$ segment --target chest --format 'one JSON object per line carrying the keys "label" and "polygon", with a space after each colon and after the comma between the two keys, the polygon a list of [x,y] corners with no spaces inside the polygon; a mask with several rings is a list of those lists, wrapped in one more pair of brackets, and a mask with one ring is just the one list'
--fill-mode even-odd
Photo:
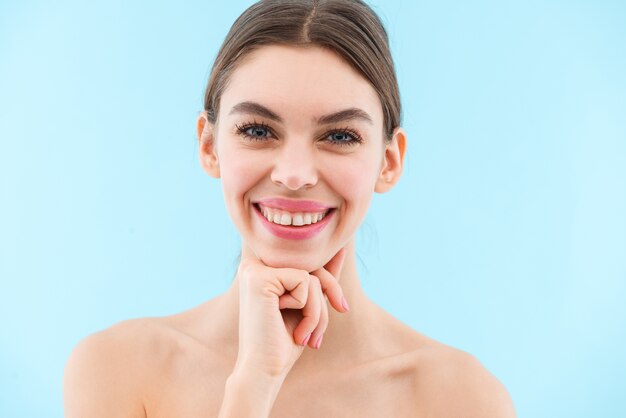
{"label": "chest", "polygon": [[412,377],[408,374],[392,374],[379,370],[363,370],[343,376],[339,374],[325,376],[318,379],[313,379],[307,384],[284,385],[279,394],[272,410],[271,418],[304,417],[336,417],[349,418],[384,417],[388,416],[401,418],[418,416],[413,403],[415,396],[415,390]]}
{"label": "chest", "polygon": [[[343,372],[323,373],[305,378],[288,376],[283,384],[272,409],[270,418],[317,417],[357,417],[361,418],[393,416],[399,418],[420,416],[414,403],[415,395],[414,373],[408,368],[399,368],[390,363],[360,368]],[[150,400],[146,407],[148,418],[165,418],[185,416],[189,418],[218,416],[224,394],[224,386],[232,368],[218,363],[205,361],[190,367],[186,365],[178,370],[163,374],[163,382],[154,386],[157,390],[149,396]]]}

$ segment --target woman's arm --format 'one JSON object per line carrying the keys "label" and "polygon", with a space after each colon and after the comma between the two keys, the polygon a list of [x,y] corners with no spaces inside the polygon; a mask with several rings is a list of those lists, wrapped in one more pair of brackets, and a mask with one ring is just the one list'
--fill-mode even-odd
{"label": "woman's arm", "polygon": [[438,345],[439,348],[433,349],[421,356],[422,363],[417,372],[416,378],[418,393],[416,405],[425,415],[445,418],[515,418],[516,414],[509,393],[499,380],[493,375],[473,356],[463,351]]}
{"label": "woman's arm", "polygon": [[128,344],[120,344],[115,337],[115,331],[110,330],[91,335],[83,340],[75,347],[68,360],[65,370],[63,384],[65,418],[103,417],[138,418],[147,418],[143,404],[138,395],[139,386],[134,355],[124,348]]}
{"label": "woman's arm", "polygon": [[284,378],[276,378],[253,372],[243,368],[239,371],[235,370],[229,377],[226,382],[224,397],[218,418],[252,418],[269,417],[271,409],[283,383]]}

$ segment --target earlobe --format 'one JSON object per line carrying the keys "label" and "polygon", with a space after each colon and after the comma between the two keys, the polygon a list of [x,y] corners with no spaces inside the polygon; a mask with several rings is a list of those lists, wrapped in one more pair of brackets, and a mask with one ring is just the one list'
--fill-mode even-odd
{"label": "earlobe", "polygon": [[207,120],[206,112],[202,112],[197,121],[197,130],[199,149],[199,158],[202,167],[206,173],[215,178],[220,178],[219,160],[215,145],[214,125]]}
{"label": "earlobe", "polygon": [[398,181],[402,173],[403,164],[406,146],[406,136],[404,131],[401,127],[397,127],[394,131],[391,142],[386,146],[383,164],[382,168],[376,183],[374,191],[378,193],[384,193],[390,190]]}

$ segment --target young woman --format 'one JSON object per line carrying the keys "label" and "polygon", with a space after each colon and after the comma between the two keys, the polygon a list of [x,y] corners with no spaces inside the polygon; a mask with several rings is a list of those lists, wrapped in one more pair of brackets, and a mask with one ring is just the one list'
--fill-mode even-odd
{"label": "young woman", "polygon": [[470,355],[427,338],[388,314],[367,297],[360,285],[355,260],[355,234],[365,216],[373,193],[384,193],[392,188],[402,173],[406,136],[400,125],[400,99],[386,33],[375,13],[365,4],[355,0],[303,1],[262,1],[250,7],[237,19],[218,53],[206,91],[205,108],[197,122],[200,163],[209,176],[220,179],[227,209],[242,238],[241,261],[230,290],[195,308],[170,317],[138,319],[123,322],[86,338],[76,347],[67,364],[64,386],[66,417],[72,417],[438,417],[514,417],[511,401],[504,387]]}

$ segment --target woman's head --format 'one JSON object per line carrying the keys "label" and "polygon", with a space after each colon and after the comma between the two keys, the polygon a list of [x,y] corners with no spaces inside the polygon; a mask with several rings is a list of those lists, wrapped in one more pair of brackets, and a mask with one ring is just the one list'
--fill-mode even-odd
{"label": "woman's head", "polygon": [[[304,2],[275,2],[276,6],[256,5],[246,11],[234,25],[241,33],[230,32],[217,58],[207,92],[207,108],[198,121],[201,163],[210,175],[221,178],[226,207],[243,239],[243,251],[251,251],[268,266],[299,268],[312,271],[322,266],[340,249],[352,240],[367,211],[373,192],[386,192],[400,177],[405,140],[403,131],[399,126],[399,103],[390,107],[397,110],[395,118],[384,103],[385,91],[380,92],[353,61],[327,45],[309,41],[318,26],[330,34],[335,26],[345,26],[345,13],[336,10],[367,7],[357,2],[331,2],[311,4]],[[370,11],[367,19],[349,23],[355,28],[361,28],[363,38],[334,40],[334,44],[348,43],[354,48],[380,51],[382,47],[369,45],[384,41],[368,33],[368,25],[379,24]],[[273,198],[287,199],[289,203],[315,202],[332,210],[306,207],[288,207]],[[313,226],[295,226],[300,223],[315,222],[315,213],[327,213],[318,226],[324,226],[317,232]],[[293,226],[278,226],[291,219],[295,222]],[[393,75],[393,95],[398,96]],[[334,34],[338,38],[344,32],[343,28]],[[241,50],[228,50],[237,44]]]}
{"label": "woman's head", "polygon": [[366,4],[359,0],[334,0],[328,1],[294,0],[292,1],[259,1],[242,13],[232,26],[219,51],[212,69],[205,95],[204,108],[210,122],[216,123],[218,114],[221,95],[239,61],[249,53],[264,45],[280,44],[298,46],[317,46],[334,51],[363,76],[371,84],[378,95],[383,108],[385,140],[390,140],[394,129],[401,124],[401,106],[398,86],[393,62],[389,48],[387,34],[379,18]]}

